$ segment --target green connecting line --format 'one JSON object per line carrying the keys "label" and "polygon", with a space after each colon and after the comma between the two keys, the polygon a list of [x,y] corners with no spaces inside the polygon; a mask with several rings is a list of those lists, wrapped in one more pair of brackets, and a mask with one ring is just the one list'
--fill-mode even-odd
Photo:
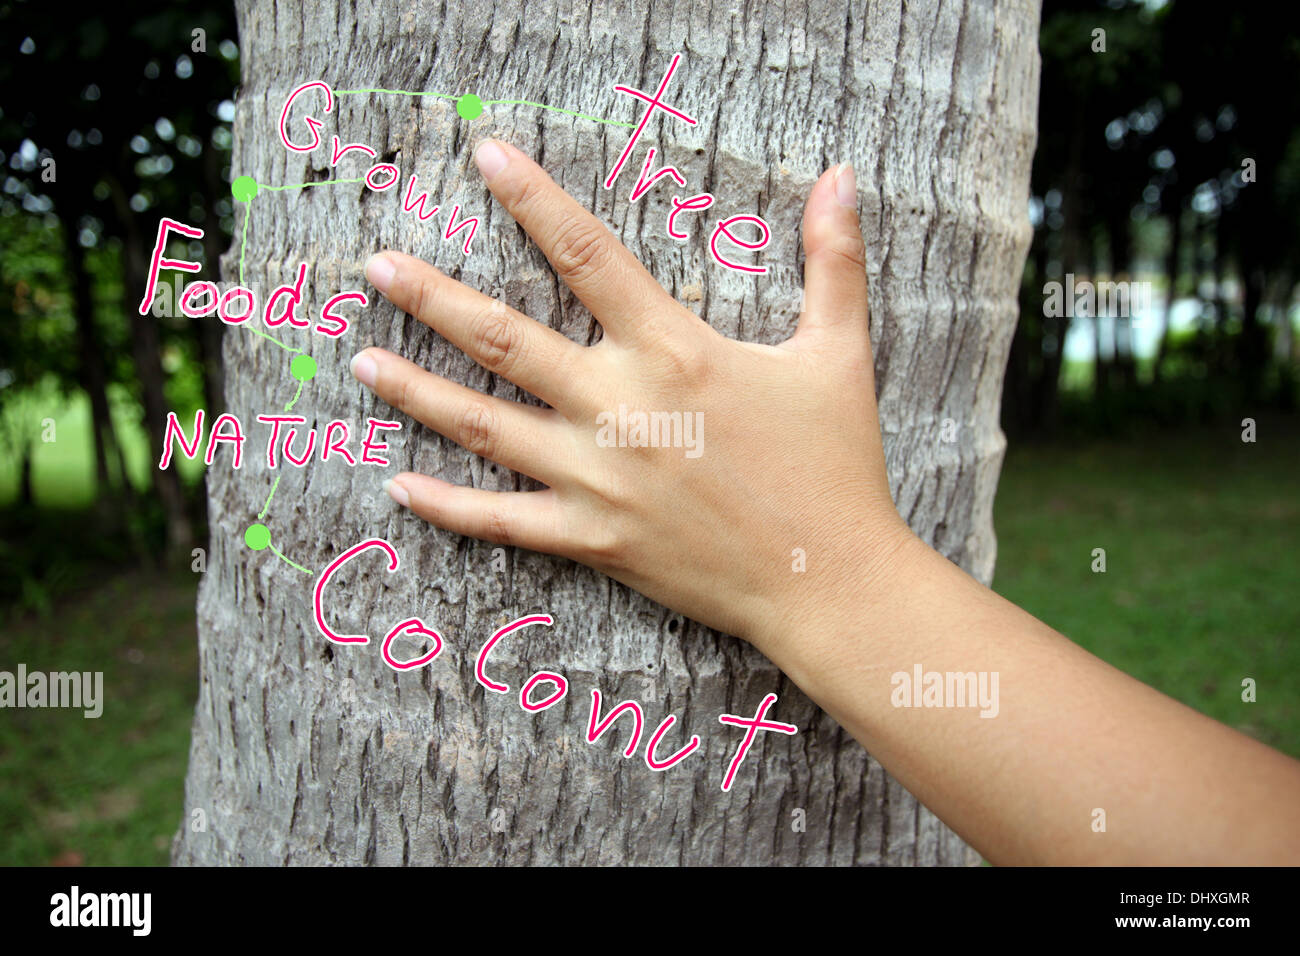
{"label": "green connecting line", "polygon": [[534,107],[570,115],[599,123],[626,128],[634,128],[636,124],[617,121],[602,118],[572,110],[524,100],[486,100],[483,105],[522,105]]}
{"label": "green connecting line", "polygon": [[239,283],[242,287],[244,283],[244,261],[247,242],[247,235],[249,220],[251,217],[251,199],[245,203],[245,214],[241,238],[241,242],[239,262]]}
{"label": "green connecting line", "polygon": [[[239,263],[239,285],[244,286],[244,261],[246,252],[248,224],[251,217],[251,205],[253,196],[255,196],[258,185],[254,181],[252,195],[242,199],[236,194],[236,198],[245,203],[245,216],[241,236]],[[243,326],[254,334],[270,341],[282,349],[294,355],[301,354],[303,350],[289,346],[272,336],[258,329],[251,325]],[[240,179],[247,179],[251,181],[251,177],[240,177]]]}
{"label": "green connecting line", "polygon": [[272,342],[284,350],[292,354],[301,354],[302,350],[287,345],[275,338],[251,326],[244,326],[250,331]]}
{"label": "green connecting line", "polygon": [[[363,179],[339,180],[274,187],[261,185],[251,176],[239,176],[232,183],[232,194],[235,200],[245,204],[245,217],[241,235],[239,262],[239,280],[242,287],[244,280],[244,261],[246,256],[248,223],[251,216],[251,204],[260,190],[277,191],[306,188],[310,186],[350,182],[363,182]],[[245,325],[248,330],[272,342],[293,357],[289,369],[290,373],[298,382],[298,388],[294,396],[284,409],[289,411],[301,396],[304,383],[317,374],[317,363],[301,348],[293,347],[250,325]],[[272,545],[270,531],[261,521],[267,514],[281,477],[277,475],[263,508],[257,516],[257,521],[245,530],[244,543],[253,551],[269,549],[283,561],[301,572],[311,575],[315,572],[292,561]]]}
{"label": "green connecting line", "polygon": [[[245,203],[245,216],[241,236],[239,263],[239,280],[241,287],[244,282],[244,263],[247,245],[247,234],[252,202],[259,191],[281,191],[333,184],[364,183],[365,178],[330,180],[326,181],[278,186],[270,186],[258,183],[252,177],[240,176],[232,185],[232,192],[236,200]],[[251,326],[245,326],[251,331],[273,342],[280,347],[294,355],[302,354],[302,349],[290,347],[277,339]]]}
{"label": "green connecting line", "polygon": [[263,509],[257,516],[259,520],[263,518],[269,510],[269,506],[278,486],[281,476],[277,475]]}
{"label": "green connecting line", "polygon": [[262,184],[258,184],[259,190],[274,191],[279,191],[301,189],[310,187],[336,184],[361,183],[366,182],[363,176],[362,178],[346,179],[340,179],[275,186],[270,186]]}
{"label": "green connecting line", "polygon": [[426,96],[455,101],[457,113],[465,120],[473,120],[482,115],[484,106],[499,105],[523,105],[577,117],[602,124],[632,129],[636,124],[611,120],[580,112],[533,101],[510,99],[483,100],[475,94],[466,94],[458,96],[433,92],[396,90],[374,88],[358,90],[334,91],[336,96],[367,94],[379,94],[413,96]]}
{"label": "green connecting line", "polygon": [[335,96],[369,94],[375,93],[382,94],[417,96],[427,96],[446,99],[457,100],[457,96],[433,92],[393,90],[377,88],[349,90],[334,90]]}
{"label": "green connecting line", "polygon": [[298,570],[310,575],[315,574],[315,572],[300,565],[288,558],[273,545],[268,545],[269,549],[278,557],[286,563]]}
{"label": "green connecting line", "polygon": [[[246,529],[244,536],[245,543],[252,551],[261,551],[269,548],[274,554],[291,566],[309,575],[316,573],[292,561],[272,545],[269,527],[259,522],[251,525]],[[269,508],[270,497],[267,504]],[[273,485],[272,494],[275,490]]]}

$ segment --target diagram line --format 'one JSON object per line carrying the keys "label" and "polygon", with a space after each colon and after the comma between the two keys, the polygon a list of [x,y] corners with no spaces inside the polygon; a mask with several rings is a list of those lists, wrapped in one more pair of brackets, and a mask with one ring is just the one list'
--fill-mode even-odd
{"label": "diagram line", "polygon": [[278,557],[286,563],[304,573],[311,575],[315,574],[315,572],[300,565],[288,558],[282,553],[272,544],[268,544],[269,549]]}
{"label": "diagram line", "polygon": [[423,91],[410,91],[373,88],[369,89],[349,90],[335,90],[334,94],[338,96],[347,95],[370,94],[375,93],[382,94],[416,96],[425,96],[455,100],[460,98],[454,95]]}
{"label": "diagram line", "polygon": [[606,119],[572,110],[524,100],[506,100],[490,100],[484,101],[484,105],[524,105],[583,118],[594,122],[627,128],[634,128],[636,124]]}
{"label": "diagram line", "polygon": [[302,354],[303,350],[289,346],[277,339],[261,331],[250,325],[251,326],[244,326],[247,330],[272,342],[284,350],[292,354]]}
{"label": "diagram line", "polygon": [[312,182],[274,186],[258,184],[259,190],[274,191],[279,191],[299,189],[318,186],[337,184],[361,183],[365,182],[365,177],[362,178],[329,180],[317,182]]}
{"label": "diagram line", "polygon": [[[522,105],[556,112],[589,120],[598,123],[626,128],[634,128],[636,124],[607,119],[573,110],[532,101],[512,99],[481,100],[483,106],[500,105]],[[336,96],[375,93],[392,95],[425,96],[458,101],[462,98],[454,95],[423,91],[410,91],[373,88],[358,90],[334,91]]]}
{"label": "diagram line", "polygon": [[287,411],[291,410],[298,400],[302,392],[304,383],[300,381],[296,392],[293,398],[285,406],[284,410]]}
{"label": "diagram line", "polygon": [[282,476],[277,475],[270,492],[267,498],[263,510],[256,516],[259,520],[265,517],[269,510],[269,506],[277,488],[280,480]]}
{"label": "diagram line", "polygon": [[243,287],[244,279],[244,260],[247,242],[247,234],[249,222],[251,215],[251,199],[245,202],[245,216],[242,231],[239,264],[239,284]]}

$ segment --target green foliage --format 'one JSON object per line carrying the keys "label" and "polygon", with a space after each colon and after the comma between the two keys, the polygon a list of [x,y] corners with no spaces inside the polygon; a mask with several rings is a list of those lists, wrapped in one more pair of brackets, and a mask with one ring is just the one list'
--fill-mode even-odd
{"label": "green foliage", "polygon": [[[234,214],[228,188],[233,93],[239,77],[232,8],[223,4],[100,4],[74,0],[60,6],[58,17],[36,2],[0,4],[0,33],[9,48],[0,60],[0,138],[8,168],[0,198],[0,318],[6,331],[0,345],[0,452],[21,462],[43,451],[36,447],[29,407],[81,390],[96,397],[107,392],[113,402],[132,396],[131,428],[144,423],[143,383],[150,383],[181,413],[205,403],[213,342],[203,340],[197,319],[147,317],[147,337],[132,320],[160,216],[179,218],[206,230],[206,245],[168,250],[188,258],[207,259],[208,274],[216,274],[215,253],[227,245]],[[154,410],[152,428],[161,430],[161,413]]]}
{"label": "green foliage", "polygon": [[18,456],[35,440],[42,416],[40,403],[24,400],[35,390],[67,392],[75,387],[76,324],[64,274],[62,257],[49,241],[50,230],[42,218],[11,213],[7,215],[0,213],[0,245],[5,251],[0,263],[0,326],[6,333],[0,336],[0,452],[7,457]]}

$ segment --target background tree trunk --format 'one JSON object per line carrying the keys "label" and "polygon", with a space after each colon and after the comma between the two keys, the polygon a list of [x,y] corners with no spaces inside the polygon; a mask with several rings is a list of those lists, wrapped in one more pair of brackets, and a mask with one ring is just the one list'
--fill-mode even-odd
{"label": "background tree trunk", "polygon": [[[996,556],[990,511],[1004,448],[997,408],[1030,230],[1026,208],[1038,93],[1037,6],[1034,2],[735,4],[408,3],[386,0],[363,5],[239,2],[243,79],[236,122],[233,173],[273,185],[362,176],[358,153],[329,169],[329,136],[370,145],[402,170],[398,188],[377,194],[353,184],[260,194],[250,207],[245,283],[268,293],[306,259],[312,308],[339,290],[363,288],[362,262],[382,246],[405,249],[583,343],[599,329],[483,186],[470,157],[478,139],[496,134],[534,155],[562,186],[592,208],[670,290],[730,337],[775,343],[792,333],[801,302],[800,211],[811,184],[826,166],[849,159],[857,166],[868,251],[880,407],[895,502],[920,535],[986,583]],[[665,863],[958,864],[975,856],[754,649],[705,629],[577,564],[512,550],[503,574],[492,571],[492,545],[437,531],[393,507],[379,488],[384,477],[406,468],[489,489],[532,487],[526,479],[479,460],[372,399],[346,371],[352,353],[376,343],[474,388],[523,397],[381,298],[339,340],[288,332],[320,365],[295,409],[316,426],[373,415],[401,419],[388,470],[329,462],[285,471],[265,520],[280,551],[315,571],[365,537],[385,537],[402,556],[399,572],[387,574],[378,555],[356,561],[330,585],[336,627],[373,636],[368,647],[330,647],[313,627],[312,577],[242,543],[275,478],[261,460],[267,431],[254,417],[279,411],[292,393],[285,352],[244,330],[225,335],[226,404],[254,434],[239,472],[223,450],[208,474],[211,550],[197,608],[202,670],[184,817],[173,851],[176,863]],[[275,131],[286,95],[300,83],[321,78],[337,89],[379,88],[535,101],[626,122],[642,113],[614,84],[653,91],[674,53],[684,53],[665,100],[700,119],[698,127],[654,119],[612,192],[600,185],[632,131],[529,106],[492,105],[475,121],[460,120],[451,99],[374,94],[341,96],[325,121],[323,147],[307,155],[287,152]],[[607,701],[641,700],[650,732],[670,712],[678,717],[660,752],[672,752],[698,732],[701,751],[663,774],[620,756],[627,732],[619,727],[590,747],[583,740],[592,687]],[[473,676],[477,649],[503,622],[542,611],[556,622],[507,637],[493,654],[494,669],[515,691],[535,669],[559,671],[571,684],[563,703],[537,716],[522,711],[513,695],[485,695]],[[708,231],[717,217],[759,214],[773,227],[762,279],[727,271],[708,258]],[[383,664],[377,643],[394,623],[418,613],[448,641],[434,665],[400,675]],[[761,735],[729,794],[719,784],[740,737],[717,723],[720,713],[750,714],[770,691],[781,695],[771,717],[799,725],[798,736]],[[679,245],[663,231],[669,197],[711,191],[717,202]],[[650,145],[688,179],[684,190],[663,181],[631,208],[627,197]],[[440,237],[452,205],[483,219],[469,256]],[[444,211],[425,224],[400,211],[410,174]],[[944,418],[959,423],[957,442],[941,441]],[[238,248],[224,257],[225,278],[234,278]]]}
{"label": "background tree trunk", "polygon": [[[153,314],[140,315],[138,311],[139,293],[146,285],[154,236],[141,233],[138,217],[132,214],[119,180],[110,178],[113,191],[113,203],[124,239],[122,307],[129,320],[134,362],[139,383],[144,427],[149,436],[151,449],[161,449],[167,421],[166,376],[162,360],[162,340]],[[193,529],[178,471],[172,468],[165,470],[151,469],[153,489],[162,507],[166,525],[166,556],[172,559],[191,550],[193,542]]]}
{"label": "background tree trunk", "polygon": [[109,449],[116,444],[107,391],[107,374],[96,324],[93,279],[87,270],[84,251],[77,240],[74,222],[66,216],[60,226],[67,261],[66,272],[71,279],[74,309],[77,325],[78,361],[83,388],[89,397],[95,465],[95,499],[99,502],[112,495],[109,468]]}

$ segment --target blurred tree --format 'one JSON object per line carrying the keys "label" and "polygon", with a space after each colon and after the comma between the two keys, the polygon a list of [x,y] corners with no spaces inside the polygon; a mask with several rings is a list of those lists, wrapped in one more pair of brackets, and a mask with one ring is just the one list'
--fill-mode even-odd
{"label": "blurred tree", "polygon": [[[0,443],[18,463],[20,505],[29,506],[33,503],[32,458],[35,443],[40,441],[59,393],[70,389],[74,380],[77,330],[59,249],[50,247],[48,227],[42,216],[0,216],[0,246],[5,252],[0,264],[0,350]],[[57,441],[57,420],[54,435]]]}
{"label": "blurred tree", "polygon": [[[1207,397],[1229,380],[1234,395],[1261,397],[1269,381],[1270,333],[1291,342],[1288,314],[1294,286],[1289,263],[1300,237],[1300,108],[1293,97],[1273,97],[1269,91],[1292,83],[1300,61],[1300,17],[1292,4],[1259,16],[1239,8],[1180,0],[1157,2],[1046,0],[1040,42],[1044,62],[1039,145],[1034,164],[1033,191],[1037,225],[1030,261],[1044,268],[1026,271],[1022,316],[1011,354],[1004,405],[1006,427],[1022,434],[1051,427],[1068,322],[1042,315],[1042,282],[1081,270],[1098,272],[1103,261],[1111,276],[1136,276],[1138,250],[1152,250],[1150,237],[1163,236],[1158,255],[1165,293],[1151,378],[1158,389],[1170,372],[1172,317],[1176,297],[1205,295],[1195,350],[1198,386]],[[1107,410],[1117,402],[1131,406],[1145,387],[1131,352],[1131,321],[1122,317],[1075,320],[1094,322],[1093,404],[1097,421],[1115,425]],[[1295,375],[1289,348],[1275,349],[1285,384]],[[1104,30],[1105,51],[1098,49],[1095,30]],[[1102,321],[1114,331],[1109,340],[1102,336]]]}
{"label": "blurred tree", "polygon": [[[222,196],[212,181],[227,165],[229,115],[221,116],[236,78],[233,13],[224,3],[197,12],[189,5],[64,3],[57,18],[41,3],[13,2],[0,5],[0,32],[12,49],[0,62],[0,141],[11,144],[4,214],[55,215],[50,227],[63,230],[55,240],[66,258],[64,272],[73,291],[79,333],[78,362],[63,369],[66,384],[85,389],[91,403],[97,479],[103,488],[114,441],[107,389],[114,380],[130,387],[137,396],[153,449],[160,447],[170,399],[163,352],[174,348],[180,357],[214,354],[221,326],[138,315],[137,308],[160,215],[174,215],[204,227],[219,248],[222,243],[220,218],[207,212],[205,196]],[[116,376],[121,367],[102,349],[115,337],[102,332],[91,278],[86,275],[86,249],[111,251],[122,270],[121,301],[113,319],[129,324],[133,376]],[[177,474],[151,469],[153,488],[166,516],[168,546],[188,550],[192,535],[189,508]],[[206,404],[219,405],[219,378],[208,375]]]}

